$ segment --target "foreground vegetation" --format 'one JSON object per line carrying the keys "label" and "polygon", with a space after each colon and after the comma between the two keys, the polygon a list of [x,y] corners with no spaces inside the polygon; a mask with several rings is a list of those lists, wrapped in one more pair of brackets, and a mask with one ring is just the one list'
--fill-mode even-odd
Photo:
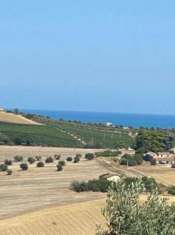
{"label": "foreground vegetation", "polygon": [[130,184],[126,184],[125,180],[121,179],[116,183],[111,184],[108,194],[106,207],[103,213],[106,219],[108,227],[106,231],[99,230],[98,235],[132,235],[130,234],[139,235],[171,235],[175,234],[175,225],[174,227],[175,219],[175,204],[169,205],[163,198],[159,196],[159,191],[155,188],[147,195],[147,198],[144,202],[140,200],[140,195],[146,190],[141,180]]}

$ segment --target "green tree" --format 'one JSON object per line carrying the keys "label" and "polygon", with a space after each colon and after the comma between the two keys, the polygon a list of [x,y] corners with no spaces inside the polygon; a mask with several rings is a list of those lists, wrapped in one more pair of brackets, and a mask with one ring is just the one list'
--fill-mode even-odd
{"label": "green tree", "polygon": [[148,197],[145,202],[140,202],[139,198],[140,198],[141,193],[145,190],[142,181],[136,181],[126,186],[124,178],[116,183],[112,183],[109,189],[107,200],[107,205],[103,212],[107,222],[107,231],[100,231],[96,234],[103,235],[165,235],[171,235],[175,234],[175,204],[168,205],[166,201],[159,195],[157,189],[148,194]]}

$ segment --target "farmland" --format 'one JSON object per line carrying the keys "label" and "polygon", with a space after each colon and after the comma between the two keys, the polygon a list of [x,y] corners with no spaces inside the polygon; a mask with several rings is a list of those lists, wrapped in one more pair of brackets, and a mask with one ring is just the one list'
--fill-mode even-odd
{"label": "farmland", "polygon": [[[77,180],[87,180],[96,178],[100,175],[109,172],[105,168],[100,165],[96,160],[88,161],[83,159],[78,163],[76,164],[72,162],[66,164],[63,171],[61,172],[56,171],[56,166],[57,162],[47,164],[42,168],[37,168],[36,163],[29,165],[29,169],[26,171],[21,171],[19,167],[19,163],[14,163],[9,168],[13,170],[13,175],[8,175],[4,172],[0,172],[0,186],[1,190],[0,201],[0,218],[10,217],[18,214],[45,207],[56,205],[68,204],[78,202],[90,200],[100,198],[104,198],[104,194],[100,193],[93,193],[93,192],[78,194],[70,190],[70,185],[72,181]],[[49,148],[44,148],[46,151],[45,156],[43,156],[43,160],[52,153],[62,154],[63,161],[67,156],[72,156],[76,153],[83,153],[83,150],[75,150],[71,151],[71,149],[61,149],[59,152],[58,149],[53,148],[48,155]],[[26,152],[26,156],[36,156],[39,152],[37,148],[32,149],[32,147],[22,147],[22,152],[24,157]],[[14,151],[14,147],[11,147],[11,151],[8,152],[8,147],[3,147],[0,153],[7,157],[12,159],[12,152]],[[91,151],[92,150],[85,150],[84,152]],[[20,147],[18,147],[18,151],[20,151]],[[14,153],[18,153],[17,151]]]}
{"label": "farmland", "polygon": [[96,230],[96,226],[99,225],[104,224],[104,219],[101,213],[101,209],[105,206],[105,202],[104,198],[99,200],[93,200],[89,202],[77,203],[71,205],[67,205],[45,209],[43,210],[25,214],[23,215],[1,221],[0,222],[0,235],[21,235],[23,234],[28,235],[35,235],[33,234],[42,235],[51,235],[49,234],[56,235],[95,235]]}
{"label": "farmland", "polygon": [[[120,128],[118,129],[114,128],[110,129],[106,127],[97,126],[81,124],[77,123],[72,123],[61,121],[47,120],[41,125],[28,125],[20,124],[4,123],[0,123],[0,144],[13,145],[27,145],[40,146],[67,147],[102,148],[106,148],[129,147],[134,143],[134,139],[130,136],[128,132]],[[44,121],[40,117],[40,119],[36,121]],[[35,122],[35,120],[32,121]]]}
{"label": "farmland", "polygon": [[29,145],[38,145],[47,146],[68,147],[82,147],[81,143],[67,134],[61,131],[60,129],[49,126],[41,125],[43,126],[31,125],[10,124],[4,123],[0,123],[0,143],[3,144],[8,144]]}

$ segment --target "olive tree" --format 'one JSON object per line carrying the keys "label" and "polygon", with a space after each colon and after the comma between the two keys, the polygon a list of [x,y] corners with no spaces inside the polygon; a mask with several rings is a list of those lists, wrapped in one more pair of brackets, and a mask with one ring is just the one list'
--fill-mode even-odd
{"label": "olive tree", "polygon": [[145,190],[142,181],[132,182],[130,185],[126,185],[125,180],[121,179],[116,183],[111,183],[108,193],[107,199],[107,203],[106,207],[103,212],[104,217],[105,216],[107,224],[107,231],[101,231],[99,230],[97,234],[102,235],[170,235],[175,234],[175,204],[168,204],[168,202],[160,196],[157,189],[156,189],[148,194],[144,201],[140,199],[141,195]]}

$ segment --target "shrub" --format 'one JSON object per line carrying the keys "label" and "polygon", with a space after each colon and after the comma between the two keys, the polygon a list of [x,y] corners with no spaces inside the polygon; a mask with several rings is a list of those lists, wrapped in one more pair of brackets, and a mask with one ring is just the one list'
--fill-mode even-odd
{"label": "shrub", "polygon": [[99,192],[107,192],[110,182],[107,179],[101,178],[98,179],[90,180],[87,182],[82,181],[82,182],[75,181],[71,184],[71,188],[73,191],[80,192],[88,191]]}
{"label": "shrub", "polygon": [[4,164],[9,166],[12,165],[12,160],[10,160],[6,159],[4,162]]}
{"label": "shrub", "polygon": [[99,152],[95,153],[96,157],[115,157],[121,154],[121,152],[119,151],[113,151],[107,150],[103,152]]}
{"label": "shrub", "polygon": [[65,161],[62,160],[58,162],[58,165],[65,166],[66,165]]}
{"label": "shrub", "polygon": [[175,234],[175,228],[174,224],[175,214],[175,204],[168,205],[167,201],[158,195],[158,191],[156,190],[150,193],[144,203],[140,203],[139,199],[141,194],[144,190],[144,187],[141,181],[137,181],[131,184],[126,187],[125,181],[122,179],[116,184],[111,184],[109,190],[107,198],[107,204],[105,210],[103,210],[103,215],[105,216],[107,223],[107,227],[106,231],[99,231],[98,235],[106,235],[123,234],[127,235],[131,234],[136,235],[149,235],[153,234],[158,235],[170,235]]}
{"label": "shrub", "polygon": [[1,164],[0,167],[0,171],[7,171],[8,170],[8,166],[5,164]]}
{"label": "shrub", "polygon": [[142,164],[143,160],[143,158],[141,154],[130,155],[126,154],[124,155],[123,155],[120,161],[120,165],[124,165],[133,166]]}
{"label": "shrub", "polygon": [[43,162],[42,163],[41,161],[37,163],[37,167],[40,167],[38,168],[43,167],[45,166]]}
{"label": "shrub", "polygon": [[7,175],[12,175],[12,173],[13,173],[11,169],[9,169],[5,172],[7,172]]}
{"label": "shrub", "polygon": [[154,178],[145,176],[141,177],[143,178],[131,177],[127,177],[123,178],[123,182],[125,183],[126,188],[130,186],[132,184],[136,184],[137,182],[141,182],[144,187],[144,190],[147,192],[151,192],[158,189],[158,185]]}
{"label": "shrub", "polygon": [[28,160],[29,163],[32,164],[35,162],[35,158],[31,157],[29,157]]}
{"label": "shrub", "polygon": [[47,157],[45,161],[45,163],[53,163],[54,161],[52,157]]}
{"label": "shrub", "polygon": [[74,163],[78,163],[80,160],[79,156],[75,156],[74,161]]}
{"label": "shrub", "polygon": [[54,156],[55,160],[60,160],[61,156],[62,155],[59,155],[55,154]]}
{"label": "shrub", "polygon": [[28,170],[28,164],[26,163],[21,163],[20,166],[21,170],[25,171]]}
{"label": "shrub", "polygon": [[85,155],[85,159],[90,160],[94,159],[94,154],[92,153],[88,153]]}
{"label": "shrub", "polygon": [[67,159],[66,160],[70,162],[71,161],[73,160],[72,157],[67,157]]}
{"label": "shrub", "polygon": [[59,164],[57,166],[57,171],[62,171],[63,170],[63,166]]}
{"label": "shrub", "polygon": [[18,155],[14,157],[14,160],[15,162],[19,162],[23,161],[23,156],[18,156]]}

